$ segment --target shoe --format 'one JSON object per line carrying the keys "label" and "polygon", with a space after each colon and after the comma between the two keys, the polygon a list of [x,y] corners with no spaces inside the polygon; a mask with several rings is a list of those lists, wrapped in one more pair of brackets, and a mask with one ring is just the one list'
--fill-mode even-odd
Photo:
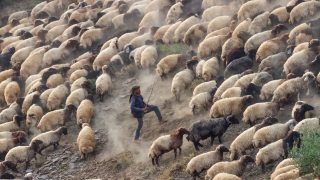
{"label": "shoe", "polygon": [[163,119],[158,122],[161,124],[163,124],[167,122],[168,121]]}

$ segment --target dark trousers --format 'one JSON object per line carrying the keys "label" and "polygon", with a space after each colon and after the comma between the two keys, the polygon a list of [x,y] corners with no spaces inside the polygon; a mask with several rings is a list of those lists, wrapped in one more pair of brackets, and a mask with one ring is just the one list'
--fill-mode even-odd
{"label": "dark trousers", "polygon": [[[159,121],[162,120],[162,116],[157,106],[148,106],[147,108],[147,112],[145,113],[148,113],[152,111],[156,111],[155,112],[157,116]],[[141,118],[137,118],[138,122],[138,125],[136,131],[135,138],[134,138],[135,140],[139,139],[140,133],[140,131],[143,125],[143,117]]]}

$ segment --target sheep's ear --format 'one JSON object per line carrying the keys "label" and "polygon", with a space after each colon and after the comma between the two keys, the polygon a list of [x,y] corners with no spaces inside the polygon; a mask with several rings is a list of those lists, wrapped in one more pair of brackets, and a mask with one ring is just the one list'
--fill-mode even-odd
{"label": "sheep's ear", "polygon": [[125,49],[125,53],[129,53],[130,51],[130,49],[128,45]]}
{"label": "sheep's ear", "polygon": [[287,55],[290,55],[292,52],[292,48],[289,48],[287,51]]}
{"label": "sheep's ear", "polygon": [[309,77],[307,75],[304,79],[304,81],[308,81]]}
{"label": "sheep's ear", "polygon": [[294,122],[292,122],[289,127],[290,130],[293,130],[294,126]]}

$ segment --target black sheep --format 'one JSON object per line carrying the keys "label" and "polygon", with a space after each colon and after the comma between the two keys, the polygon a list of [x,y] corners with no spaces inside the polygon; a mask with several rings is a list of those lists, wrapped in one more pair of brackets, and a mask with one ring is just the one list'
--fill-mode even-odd
{"label": "black sheep", "polygon": [[309,63],[305,64],[295,67],[296,68],[292,70],[291,73],[295,74],[298,77],[302,77],[306,70],[308,70],[312,72],[312,73],[317,74],[320,72],[320,55],[317,55],[313,61]]}
{"label": "black sheep", "polygon": [[245,52],[244,51],[244,47],[240,47],[242,48],[233,49],[230,53],[227,54],[224,65],[225,69],[226,67],[226,66],[232,62],[233,60],[238,59],[244,56],[246,56]]}
{"label": "black sheep", "polygon": [[253,58],[249,53],[248,55],[238,59],[232,61],[226,68],[224,72],[225,79],[226,79],[231,76],[235,74],[238,74],[243,72],[248,69],[251,69],[253,65]]}
{"label": "black sheep", "polygon": [[191,125],[189,129],[190,135],[187,136],[186,139],[194,143],[194,146],[197,151],[199,150],[198,146],[202,147],[204,146],[198,142],[202,140],[209,138],[207,137],[211,137],[211,145],[213,145],[214,138],[218,135],[219,143],[222,144],[221,137],[231,124],[239,124],[239,120],[235,117],[231,115],[226,117],[206,120],[201,120],[196,122]]}
{"label": "black sheep", "polygon": [[124,46],[124,50],[118,53],[117,55],[113,56],[112,60],[111,61],[108,65],[110,69],[110,75],[115,76],[115,73],[120,71],[122,67],[123,67],[132,63],[132,62],[129,57],[131,51],[132,51],[136,48],[133,45],[129,44],[128,44]]}
{"label": "black sheep", "polygon": [[10,64],[10,61],[12,56],[15,52],[15,48],[13,47],[11,47],[8,52],[5,53],[0,55],[0,65],[2,70],[4,70],[8,68],[9,68]]}
{"label": "black sheep", "polygon": [[184,17],[187,15],[185,14],[191,13],[201,15],[202,13],[201,7],[202,3],[203,0],[183,0],[180,2],[184,5],[180,8],[183,10],[183,14],[179,17]]}
{"label": "black sheep", "polygon": [[259,95],[261,90],[261,87],[254,85],[256,84],[250,83],[248,86],[241,90],[241,92],[240,96],[251,95],[253,96],[255,100],[258,100],[259,99]]}
{"label": "black sheep", "polygon": [[314,107],[310,105],[306,104],[303,104],[299,107],[301,108],[296,108],[295,113],[294,111],[294,116],[293,118],[298,122],[299,122],[307,117],[305,117],[305,113],[308,111],[314,110]]}

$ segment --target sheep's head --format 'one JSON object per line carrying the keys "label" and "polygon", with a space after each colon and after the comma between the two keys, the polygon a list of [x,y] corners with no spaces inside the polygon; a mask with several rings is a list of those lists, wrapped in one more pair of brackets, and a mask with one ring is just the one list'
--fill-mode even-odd
{"label": "sheep's head", "polygon": [[17,139],[18,137],[18,142],[19,142],[21,146],[22,143],[26,143],[27,141],[25,138],[25,137],[18,136]]}
{"label": "sheep's head", "polygon": [[67,72],[70,70],[70,66],[68,66],[60,68],[60,73],[62,76],[66,76]]}
{"label": "sheep's head", "polygon": [[14,131],[16,132],[12,132],[12,136],[14,137],[18,137],[18,136],[22,137],[26,137],[26,135],[24,131]]}
{"label": "sheep's head", "polygon": [[43,41],[39,40],[39,42],[38,40],[34,46],[34,48],[37,48],[45,45],[45,43]]}
{"label": "sheep's head", "polygon": [[18,115],[15,115],[13,118],[13,120],[20,128],[21,122],[23,119],[23,117]]}
{"label": "sheep's head", "polygon": [[193,67],[198,64],[198,61],[196,60],[190,60],[186,62],[186,68],[193,70]]}
{"label": "sheep's head", "polygon": [[313,73],[311,72],[306,72],[302,77],[304,81],[311,81],[315,79],[315,77]]}
{"label": "sheep's head", "polygon": [[247,155],[243,156],[238,160],[245,166],[249,163],[251,162],[255,162],[253,158]]}
{"label": "sheep's head", "polygon": [[30,145],[33,151],[38,152],[39,148],[40,150],[40,145],[44,143],[40,140],[35,140],[33,141],[32,141],[31,145]]}
{"label": "sheep's head", "polygon": [[33,35],[29,32],[25,32],[20,36],[22,40],[23,40],[33,37]]}
{"label": "sheep's head", "polygon": [[71,113],[76,111],[77,109],[77,107],[72,104],[68,104],[66,107],[67,111],[71,114]]}
{"label": "sheep's head", "polygon": [[303,109],[305,111],[310,111],[316,109],[314,107],[308,104],[302,104],[300,107],[300,109]]}
{"label": "sheep's head", "polygon": [[32,104],[36,104],[35,103],[41,102],[40,95],[38,94],[34,94],[33,98],[32,99]]}
{"label": "sheep's head", "polygon": [[79,85],[83,88],[88,89],[90,88],[90,82],[88,81],[86,81],[82,83]]}
{"label": "sheep's head", "polygon": [[21,107],[23,103],[24,99],[23,97],[19,97],[16,101],[17,104]]}
{"label": "sheep's head", "polygon": [[63,126],[62,127],[61,126],[59,130],[60,134],[68,135],[66,134],[68,134],[67,131],[67,127]]}
{"label": "sheep's head", "polygon": [[[13,170],[17,168],[14,168],[17,166],[10,161],[4,161],[0,163],[2,164],[2,165],[8,168]],[[13,172],[19,172],[17,170]]]}
{"label": "sheep's head", "polygon": [[228,116],[224,119],[230,124],[239,124],[239,121],[235,116],[231,115],[229,116]]}
{"label": "sheep's head", "polygon": [[251,95],[245,95],[247,96],[243,96],[242,100],[242,104],[244,105],[248,105],[253,99],[253,96]]}
{"label": "sheep's head", "polygon": [[229,152],[229,149],[222,144],[220,144],[220,145],[216,147],[216,151],[218,151],[222,154],[224,152]]}
{"label": "sheep's head", "polygon": [[94,98],[92,94],[87,94],[89,95],[85,98],[91,101],[93,104],[94,102]]}
{"label": "sheep's head", "polygon": [[10,25],[13,27],[16,26],[20,24],[19,20],[15,19],[13,19],[10,21]]}
{"label": "sheep's head", "polygon": [[43,41],[45,41],[45,37],[48,32],[47,30],[40,30],[39,32],[38,30],[37,36]]}
{"label": "sheep's head", "polygon": [[289,143],[289,147],[292,148],[293,143],[297,144],[298,147],[300,147],[300,133],[296,131],[292,131],[285,139],[282,139],[286,142]]}
{"label": "sheep's head", "polygon": [[279,23],[279,20],[277,16],[273,14],[270,14],[269,17],[269,19],[272,25]]}
{"label": "sheep's head", "polygon": [[246,42],[251,36],[252,35],[248,32],[244,31],[240,31],[237,35],[237,37],[241,39],[242,40],[244,41],[242,42]]}
{"label": "sheep's head", "polygon": [[16,63],[12,66],[11,70],[12,69],[15,71],[20,71],[21,63]]}
{"label": "sheep's head", "polygon": [[185,134],[189,135],[190,133],[188,130],[182,127],[181,126],[178,130],[171,134],[171,136],[181,136],[181,137]]}
{"label": "sheep's head", "polygon": [[66,82],[65,81],[63,85],[68,89],[70,89],[70,83],[71,82],[67,81]]}
{"label": "sheep's head", "polygon": [[69,40],[65,46],[65,48],[76,49],[78,49],[80,44],[79,41],[75,40]]}
{"label": "sheep's head", "polygon": [[314,39],[310,40],[310,41],[308,45],[308,48],[317,48],[320,44],[319,40],[317,39]]}
{"label": "sheep's head", "polygon": [[290,5],[292,6],[288,6],[287,5],[286,10],[289,14],[295,6],[296,5]]}
{"label": "sheep's head", "polygon": [[134,46],[130,44],[126,44],[123,49],[124,49],[124,52],[128,54],[136,48]]}
{"label": "sheep's head", "polygon": [[279,37],[280,40],[286,43],[289,38],[289,33],[286,33],[280,36]]}
{"label": "sheep's head", "polygon": [[216,94],[217,87],[215,87],[211,89],[209,93],[210,93],[211,96],[214,96],[215,92]]}
{"label": "sheep's head", "polygon": [[171,24],[177,21],[180,16],[183,12],[184,5],[180,2],[177,3],[173,5],[172,5],[167,14],[165,21],[167,24]]}
{"label": "sheep's head", "polygon": [[276,118],[271,117],[267,117],[263,120],[262,124],[263,123],[268,126],[269,125],[270,125],[274,124],[278,122],[278,119]]}

